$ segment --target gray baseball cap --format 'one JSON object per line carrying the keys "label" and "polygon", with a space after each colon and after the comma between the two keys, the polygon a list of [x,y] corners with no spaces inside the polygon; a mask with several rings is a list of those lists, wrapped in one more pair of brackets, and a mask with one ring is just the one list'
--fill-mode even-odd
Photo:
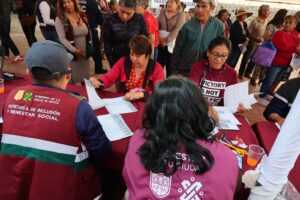
{"label": "gray baseball cap", "polygon": [[66,51],[65,47],[55,42],[47,40],[43,40],[45,41],[40,41],[33,44],[26,54],[25,59],[25,63],[27,67],[31,72],[32,68],[37,67],[43,68],[48,70],[53,77],[57,77],[61,75],[71,73],[71,71],[69,67],[70,63],[73,58],[71,54]]}

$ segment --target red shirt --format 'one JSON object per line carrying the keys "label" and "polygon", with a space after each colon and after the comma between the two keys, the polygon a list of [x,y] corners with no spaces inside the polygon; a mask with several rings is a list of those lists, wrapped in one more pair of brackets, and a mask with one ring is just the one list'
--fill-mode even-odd
{"label": "red shirt", "polygon": [[207,66],[205,80],[202,88],[203,94],[211,104],[223,106],[223,100],[225,88],[228,86],[238,83],[238,80],[236,71],[225,63],[223,69],[218,71],[216,70],[211,69],[208,65],[208,61],[207,60],[203,60],[193,65],[191,70],[189,79],[190,79],[200,86],[202,78],[204,74],[204,69],[206,64]]}
{"label": "red shirt", "polygon": [[157,20],[152,13],[148,12],[150,11],[145,11],[144,13],[144,17],[148,30],[149,34],[154,34],[155,36],[154,46],[155,48],[158,47],[158,32],[159,26]]}
{"label": "red shirt", "polygon": [[[108,88],[109,87],[118,81],[120,84],[125,83],[129,80],[127,79],[126,74],[126,70],[128,70],[125,66],[125,56],[117,61],[113,67],[109,72],[104,75],[100,77],[100,79],[104,84],[104,88]],[[152,93],[154,86],[159,82],[163,80],[164,80],[164,72],[162,66],[158,63],[156,61],[155,66],[153,72],[147,77],[148,81],[147,86],[146,84],[145,90],[150,93]],[[123,92],[120,89],[119,92]],[[128,69],[131,70],[131,69],[132,68]]]}
{"label": "red shirt", "polygon": [[289,33],[283,30],[280,30],[276,31],[272,39],[272,41],[277,50],[277,52],[272,63],[272,66],[289,66],[292,58],[292,54],[295,53],[296,50],[298,46],[298,32],[295,30]]}

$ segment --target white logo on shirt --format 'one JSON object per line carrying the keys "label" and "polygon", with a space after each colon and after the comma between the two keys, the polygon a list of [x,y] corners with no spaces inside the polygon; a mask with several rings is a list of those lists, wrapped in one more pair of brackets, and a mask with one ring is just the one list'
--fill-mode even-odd
{"label": "white logo on shirt", "polygon": [[201,196],[205,195],[204,194],[202,191],[198,191],[201,189],[202,185],[200,182],[195,182],[194,183],[195,179],[194,177],[191,177],[190,180],[183,180],[181,183],[181,184],[183,188],[179,188],[178,191],[179,193],[183,193],[180,197],[179,199],[182,200],[200,200],[199,194]]}
{"label": "white logo on shirt", "polygon": [[150,172],[150,188],[152,192],[156,197],[161,198],[166,197],[170,192],[172,180],[172,176],[168,177],[161,174],[158,174]]}

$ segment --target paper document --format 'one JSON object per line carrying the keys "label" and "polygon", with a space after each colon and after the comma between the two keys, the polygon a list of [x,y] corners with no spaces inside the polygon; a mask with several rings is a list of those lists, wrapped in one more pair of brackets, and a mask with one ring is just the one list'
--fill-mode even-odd
{"label": "paper document", "polygon": [[241,125],[241,124],[232,113],[228,107],[214,106],[215,109],[218,114],[219,118],[219,123],[218,127],[225,130],[239,130],[238,126],[236,125]]}
{"label": "paper document", "polygon": [[0,117],[0,123],[3,123],[3,119],[4,118]]}
{"label": "paper document", "polygon": [[256,103],[256,99],[254,98],[254,94],[249,95],[248,92],[249,90],[248,81],[244,82],[231,85],[225,88],[224,97],[224,106],[229,107],[229,108],[233,113],[237,111],[238,105],[241,104],[247,109],[251,109],[251,105],[255,103]]}
{"label": "paper document", "polygon": [[110,114],[121,114],[135,112],[138,110],[133,106],[134,105],[130,102],[125,100],[123,95],[122,97],[112,98],[103,99],[104,103],[105,101],[105,106],[107,110]]}
{"label": "paper document", "polygon": [[105,106],[105,102],[99,97],[94,87],[92,86],[90,81],[86,79],[84,79],[86,89],[88,97],[88,102],[94,111],[95,110],[101,108]]}
{"label": "paper document", "polygon": [[133,133],[132,132],[127,125],[121,116],[122,115],[116,114],[109,114],[105,115],[97,116],[98,119],[106,135],[110,141],[114,141],[122,139],[127,137],[132,136]]}
{"label": "paper document", "polygon": [[[167,43],[169,53],[173,53],[173,50],[175,46],[176,40],[177,39],[173,39],[173,40],[168,42],[168,45]],[[167,36],[171,33],[165,30],[159,30],[159,34],[164,38],[169,37]]]}

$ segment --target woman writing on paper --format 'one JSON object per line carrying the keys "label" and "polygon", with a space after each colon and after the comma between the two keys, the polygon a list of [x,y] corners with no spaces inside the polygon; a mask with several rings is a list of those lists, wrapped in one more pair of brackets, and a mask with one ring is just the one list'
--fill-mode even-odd
{"label": "woman writing on paper", "polygon": [[117,92],[125,93],[125,99],[131,101],[141,99],[145,99],[152,91],[154,86],[160,81],[164,79],[164,73],[162,68],[160,64],[149,58],[152,52],[152,46],[150,41],[143,35],[139,35],[132,38],[129,43],[130,52],[130,56],[125,56],[118,60],[110,71],[106,75],[101,76],[99,80],[94,77],[91,77],[90,80],[93,86],[97,88],[103,89],[107,88],[111,86],[117,82],[119,82]]}
{"label": "woman writing on paper", "polygon": [[146,103],[142,129],[137,130],[132,136],[125,159],[123,171],[123,176],[126,183],[129,195],[129,199],[185,199],[189,190],[196,193],[189,195],[197,199],[208,199],[212,200],[227,199],[233,199],[234,194],[237,189],[237,183],[240,179],[237,159],[232,151],[219,142],[210,137],[210,133],[214,128],[214,124],[208,115],[208,106],[199,88],[189,80],[176,77],[172,77],[158,84]]}

